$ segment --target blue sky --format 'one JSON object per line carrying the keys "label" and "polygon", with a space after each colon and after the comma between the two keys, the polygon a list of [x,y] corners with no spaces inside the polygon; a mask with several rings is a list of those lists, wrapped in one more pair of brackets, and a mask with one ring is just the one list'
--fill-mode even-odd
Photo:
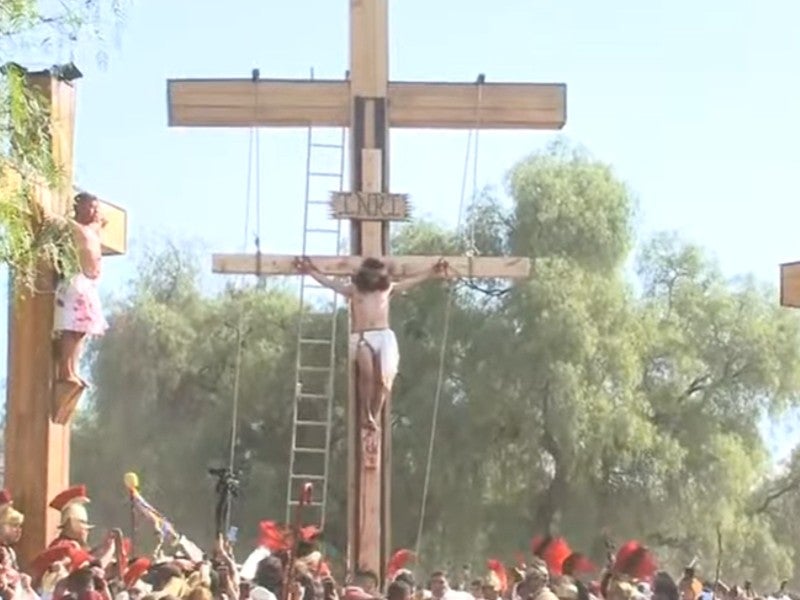
{"label": "blue sky", "polygon": [[[472,80],[482,71],[489,81],[552,81],[568,83],[568,123],[563,133],[609,163],[628,182],[639,200],[641,232],[673,228],[712,251],[727,274],[753,273],[765,281],[776,281],[779,262],[800,258],[800,211],[794,174],[800,157],[800,78],[796,77],[800,43],[795,27],[800,20],[800,3],[790,0],[603,0],[390,0],[390,76],[405,80]],[[340,78],[347,68],[347,0],[238,0],[224,4],[209,0],[138,0],[133,4],[104,69],[97,64],[93,49],[80,50],[74,58],[86,75],[79,83],[76,149],[77,183],[128,209],[131,239],[130,256],[107,260],[104,292],[112,295],[129,277],[143,245],[164,236],[201,241],[210,250],[234,251],[242,247],[248,159],[248,130],[175,130],[166,127],[166,78],[176,77],[248,76],[254,66],[266,77],[306,77],[312,66],[319,78]],[[467,132],[401,131],[392,133],[392,191],[410,193],[417,213],[451,225],[456,221]],[[261,131],[262,249],[295,254],[300,248],[305,159],[305,130]],[[502,185],[503,174],[514,162],[551,139],[544,132],[482,132],[478,184]],[[1,311],[0,331],[5,329],[5,310]],[[71,58],[65,52],[51,62]]]}

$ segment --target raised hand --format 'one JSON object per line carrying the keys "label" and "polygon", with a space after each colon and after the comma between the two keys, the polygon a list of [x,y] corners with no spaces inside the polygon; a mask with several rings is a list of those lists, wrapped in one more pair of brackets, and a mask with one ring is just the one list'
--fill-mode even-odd
{"label": "raised hand", "polygon": [[296,257],[294,261],[294,266],[297,271],[303,274],[307,274],[315,270],[314,266],[311,260],[308,257],[304,256],[302,257]]}

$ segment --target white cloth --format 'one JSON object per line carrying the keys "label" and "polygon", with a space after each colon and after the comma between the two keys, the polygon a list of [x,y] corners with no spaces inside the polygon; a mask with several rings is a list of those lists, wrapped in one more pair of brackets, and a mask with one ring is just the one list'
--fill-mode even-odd
{"label": "white cloth", "polygon": [[239,574],[241,579],[249,581],[254,579],[260,562],[271,555],[270,549],[262,546],[255,549],[247,558],[241,568]]}
{"label": "white cloth", "polygon": [[89,335],[100,336],[104,334],[108,326],[103,314],[96,279],[91,279],[82,273],[78,273],[68,281],[62,281],[56,289],[54,307],[54,331],[68,331],[81,332]]}
{"label": "white cloth", "polygon": [[373,352],[377,353],[379,358],[381,370],[381,376],[384,381],[391,382],[397,374],[398,370],[400,357],[399,350],[395,334],[391,329],[381,329],[379,330],[371,330],[360,332],[353,332],[350,336],[350,344],[352,352],[355,353],[362,338],[366,342]]}
{"label": "white cloth", "polygon": [[251,589],[249,597],[250,600],[277,600],[277,599],[274,593],[264,587],[256,586]]}

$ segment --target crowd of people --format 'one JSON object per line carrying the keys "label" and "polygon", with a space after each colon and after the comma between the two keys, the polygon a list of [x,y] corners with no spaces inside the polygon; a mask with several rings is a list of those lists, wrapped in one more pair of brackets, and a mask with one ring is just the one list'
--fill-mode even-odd
{"label": "crowd of people", "polygon": [[374,571],[357,572],[343,582],[337,583],[320,549],[320,531],[314,526],[288,528],[271,521],[261,522],[259,545],[239,564],[221,535],[208,553],[181,536],[161,545],[146,556],[137,556],[119,530],[111,530],[97,547],[89,547],[90,523],[86,506],[89,500],[85,486],[74,486],[55,497],[49,506],[60,513],[59,533],[50,545],[21,569],[14,548],[21,538],[25,521],[7,490],[0,492],[0,592],[3,600],[474,600],[763,600],[790,600],[784,581],[777,592],[759,596],[746,581],[741,587],[702,581],[689,566],[678,581],[659,569],[653,554],[643,545],[633,540],[610,552],[603,567],[597,568],[586,556],[573,551],[562,537],[534,537],[527,557],[520,555],[512,566],[497,560],[487,560],[485,576],[452,582],[445,571],[435,571],[420,581],[408,567],[413,564],[413,553],[400,549],[386,565],[384,583]]}

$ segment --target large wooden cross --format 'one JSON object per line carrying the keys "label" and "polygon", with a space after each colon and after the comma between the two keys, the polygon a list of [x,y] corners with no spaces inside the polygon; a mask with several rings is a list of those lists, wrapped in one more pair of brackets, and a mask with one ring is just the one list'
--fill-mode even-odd
{"label": "large wooden cross", "polygon": [[[565,124],[566,85],[560,84],[499,84],[393,82],[388,80],[388,0],[350,0],[350,68],[348,81],[299,80],[201,79],[169,80],[168,85],[169,121],[170,126],[237,127],[267,126],[278,127],[349,127],[352,192],[389,193],[389,161],[388,136],[390,127],[420,128],[559,129]],[[369,569],[383,575],[390,551],[390,467],[389,401],[384,407],[377,464],[370,464],[362,440],[359,401],[355,394],[351,369],[348,408],[348,535],[347,570]],[[334,276],[351,276],[364,257],[389,255],[389,217],[351,212],[351,255],[342,257],[310,257],[321,272]],[[218,273],[276,275],[296,274],[293,255],[213,255],[213,271]],[[528,259],[488,257],[484,258],[447,257],[452,275],[468,277],[528,277],[530,266]],[[414,273],[433,265],[441,258],[428,256],[391,257],[398,276]]]}
{"label": "large wooden cross", "polygon": [[[56,279],[53,265],[42,263],[38,269],[35,292],[14,286],[13,275],[9,299],[11,305],[8,340],[8,372],[5,433],[5,485],[13,494],[16,507],[27,516],[18,552],[22,565],[26,564],[56,536],[58,521],[56,512],[48,508],[49,500],[69,486],[70,425],[56,423],[53,419],[56,389],[54,382],[54,358],[52,337],[54,294]],[[49,109],[50,133],[53,155],[63,174],[60,189],[52,189],[44,185],[35,186],[36,199],[46,211],[65,215],[73,197],[73,159],[75,104],[75,85],[54,70],[28,73],[28,83],[40,92]],[[121,208],[101,201],[101,209],[109,221],[101,236],[104,256],[122,254],[126,249],[126,214]],[[0,185],[10,187],[18,184],[6,170],[0,180]]]}

